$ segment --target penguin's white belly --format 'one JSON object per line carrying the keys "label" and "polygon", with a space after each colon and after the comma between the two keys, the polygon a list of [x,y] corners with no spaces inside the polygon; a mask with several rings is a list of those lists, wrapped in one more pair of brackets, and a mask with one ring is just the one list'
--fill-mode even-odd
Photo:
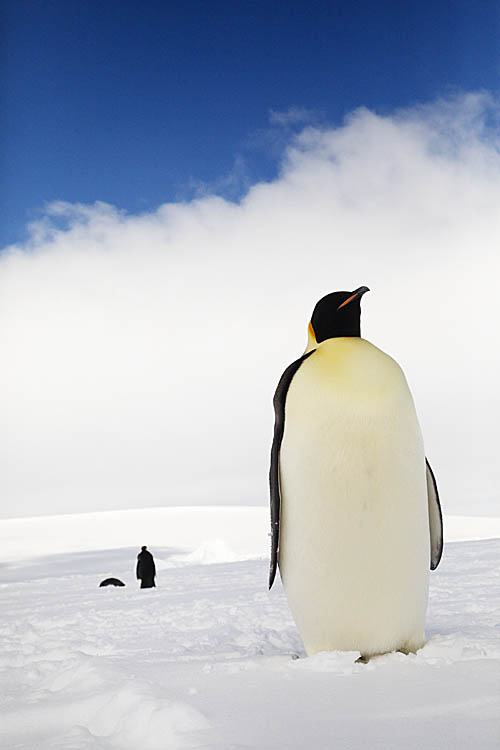
{"label": "penguin's white belly", "polygon": [[430,551],[424,447],[411,395],[402,371],[393,360],[364,339],[340,338],[324,341],[296,373],[288,391],[285,410],[285,428],[280,454],[281,505],[279,567],[288,600],[308,655],[324,650],[358,650],[365,656],[401,649],[414,650],[422,645],[427,602]]}

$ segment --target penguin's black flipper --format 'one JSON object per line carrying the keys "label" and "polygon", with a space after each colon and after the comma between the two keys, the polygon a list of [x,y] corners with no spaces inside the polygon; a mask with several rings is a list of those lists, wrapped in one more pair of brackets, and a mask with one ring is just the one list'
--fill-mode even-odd
{"label": "penguin's black flipper", "polygon": [[431,558],[430,569],[434,570],[438,567],[443,551],[443,525],[442,514],[436,480],[431,467],[426,457],[426,475],[427,483],[428,505],[431,552]]}
{"label": "penguin's black flipper", "polygon": [[277,568],[279,541],[280,506],[279,465],[279,456],[285,425],[285,408],[286,396],[291,382],[295,374],[303,362],[316,350],[313,349],[289,365],[281,377],[276,390],[273,401],[275,413],[274,435],[272,446],[269,478],[270,482],[271,539],[271,555],[269,577],[269,590],[272,586],[275,578]]}

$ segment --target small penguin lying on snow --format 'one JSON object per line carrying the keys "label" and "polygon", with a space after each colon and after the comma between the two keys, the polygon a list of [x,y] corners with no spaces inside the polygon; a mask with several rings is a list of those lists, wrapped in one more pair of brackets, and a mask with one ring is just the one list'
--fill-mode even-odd
{"label": "small penguin lying on snow", "polygon": [[400,366],[390,357],[360,336],[360,301],[367,289],[364,285],[354,291],[329,293],[316,304],[309,326],[307,347],[304,355],[290,365],[281,376],[274,398],[275,424],[270,473],[272,543],[269,588],[273,583],[278,565],[289,604],[308,655],[327,650],[359,651],[363,658],[396,650],[412,653],[423,646],[429,570],[438,567],[443,547],[442,516],[435,479],[427,459],[412,397]]}
{"label": "small penguin lying on snow", "polygon": [[99,585],[101,587],[110,586],[108,585],[116,586],[120,586],[118,587],[125,586],[125,585],[121,580],[113,577],[109,577],[111,578],[104,579]]}

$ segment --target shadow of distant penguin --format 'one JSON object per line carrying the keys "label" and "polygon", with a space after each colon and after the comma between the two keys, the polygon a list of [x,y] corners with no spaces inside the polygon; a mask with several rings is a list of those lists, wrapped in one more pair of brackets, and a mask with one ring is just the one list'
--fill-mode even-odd
{"label": "shadow of distant penguin", "polygon": [[125,586],[125,584],[120,580],[116,578],[112,577],[105,579],[98,585],[101,587],[113,585],[111,586]]}

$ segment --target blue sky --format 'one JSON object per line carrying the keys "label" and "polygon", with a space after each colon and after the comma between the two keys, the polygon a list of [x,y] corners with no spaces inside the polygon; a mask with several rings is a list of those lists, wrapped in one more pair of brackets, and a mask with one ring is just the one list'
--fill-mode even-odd
{"label": "blue sky", "polygon": [[[205,187],[236,199],[253,183],[275,177],[282,150],[292,131],[306,124],[334,125],[355,108],[363,105],[381,114],[452,92],[483,89],[498,92],[500,7],[494,0],[377,1],[284,2],[164,1],[108,0],[104,3],[67,0],[5,0],[3,11],[3,60],[2,97],[3,125],[1,245],[24,239],[27,222],[37,217],[47,201],[85,202],[106,201],[130,212],[145,211],[167,201],[188,199]],[[291,113],[287,118],[273,113]]]}

